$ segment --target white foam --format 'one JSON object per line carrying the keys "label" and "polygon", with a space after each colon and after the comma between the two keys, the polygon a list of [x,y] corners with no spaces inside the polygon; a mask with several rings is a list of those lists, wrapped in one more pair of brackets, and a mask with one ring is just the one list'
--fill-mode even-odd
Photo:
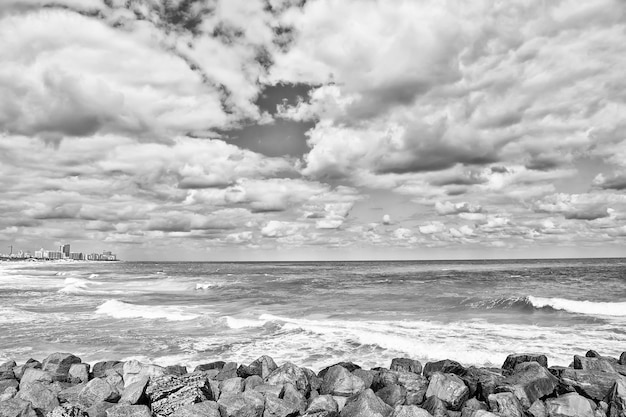
{"label": "white foam", "polygon": [[207,283],[205,284],[196,284],[195,289],[198,290],[208,290],[208,289],[216,286],[216,284]]}
{"label": "white foam", "polygon": [[169,321],[184,321],[196,319],[200,315],[182,312],[180,308],[169,306],[153,306],[132,304],[113,299],[105,302],[96,309],[96,314],[107,315],[114,318],[133,318],[156,319],[165,319]]}
{"label": "white foam", "polygon": [[232,329],[252,328],[257,327],[262,327],[268,321],[260,318],[259,320],[252,319],[236,318],[228,316],[225,316],[224,318],[228,327]]}
{"label": "white foam", "polygon": [[561,310],[579,314],[605,316],[622,317],[626,317],[626,302],[603,302],[581,301],[572,300],[560,298],[546,298],[530,296],[527,298],[533,306],[539,308],[550,307],[557,310]]}
{"label": "white foam", "polygon": [[92,287],[95,286],[101,285],[101,283],[93,282],[78,278],[70,278],[65,278],[63,286],[58,292],[62,294],[73,295],[77,295],[86,294],[94,292]]}
{"label": "white foam", "polygon": [[99,276],[99,274],[94,274],[96,273],[92,274],[88,277],[91,279],[98,278]]}

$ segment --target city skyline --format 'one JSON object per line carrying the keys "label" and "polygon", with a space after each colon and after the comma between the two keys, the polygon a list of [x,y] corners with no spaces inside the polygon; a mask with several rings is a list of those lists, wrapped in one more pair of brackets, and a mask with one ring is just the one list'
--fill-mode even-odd
{"label": "city skyline", "polygon": [[91,251],[104,244],[125,260],[205,261],[614,257],[626,254],[626,83],[622,70],[626,63],[626,4],[622,1],[512,1],[234,0],[230,1],[8,0],[0,4],[0,61],[0,246],[32,247],[71,241]]}

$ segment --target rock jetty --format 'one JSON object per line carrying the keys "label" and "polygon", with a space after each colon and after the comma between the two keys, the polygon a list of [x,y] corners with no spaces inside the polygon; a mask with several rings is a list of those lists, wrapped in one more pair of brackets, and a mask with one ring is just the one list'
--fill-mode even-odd
{"label": "rock jetty", "polygon": [[395,358],[388,368],[363,369],[356,363],[340,362],[317,372],[288,362],[278,366],[270,356],[262,356],[249,364],[219,361],[207,362],[190,370],[183,366],[164,367],[132,360],[126,362],[110,361],[87,364],[71,353],[54,353],[41,362],[31,359],[22,365],[12,361],[0,364],[0,417],[296,417],[567,417],[626,417],[626,352],[617,359],[590,351],[584,356],[575,355],[569,367],[549,366],[546,355],[523,353],[509,355],[501,368],[467,367],[450,359],[423,364],[412,358]]}

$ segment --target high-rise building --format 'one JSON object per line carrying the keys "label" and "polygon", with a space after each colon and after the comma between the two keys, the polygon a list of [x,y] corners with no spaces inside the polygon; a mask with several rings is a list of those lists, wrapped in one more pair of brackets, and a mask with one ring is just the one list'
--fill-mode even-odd
{"label": "high-rise building", "polygon": [[65,258],[69,258],[70,256],[70,245],[68,244],[66,244],[62,246],[62,251],[64,259]]}

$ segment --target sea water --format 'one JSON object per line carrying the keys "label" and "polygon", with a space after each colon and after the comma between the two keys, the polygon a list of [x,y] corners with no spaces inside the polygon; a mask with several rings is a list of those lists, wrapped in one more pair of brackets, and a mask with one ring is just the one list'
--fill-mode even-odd
{"label": "sea water", "polygon": [[0,264],[0,360],[41,359],[55,351],[75,353],[85,361],[138,359],[165,365],[176,364],[193,365],[221,359],[247,363],[266,353],[280,363],[289,361],[316,369],[343,360],[351,360],[365,367],[388,366],[393,357],[408,357],[428,361],[450,358],[467,365],[500,365],[510,352],[545,352],[551,365],[568,365],[574,355],[593,349],[604,355],[618,356],[626,347],[626,259],[586,259],[580,260],[531,260],[497,261],[262,263],[7,262]]}

